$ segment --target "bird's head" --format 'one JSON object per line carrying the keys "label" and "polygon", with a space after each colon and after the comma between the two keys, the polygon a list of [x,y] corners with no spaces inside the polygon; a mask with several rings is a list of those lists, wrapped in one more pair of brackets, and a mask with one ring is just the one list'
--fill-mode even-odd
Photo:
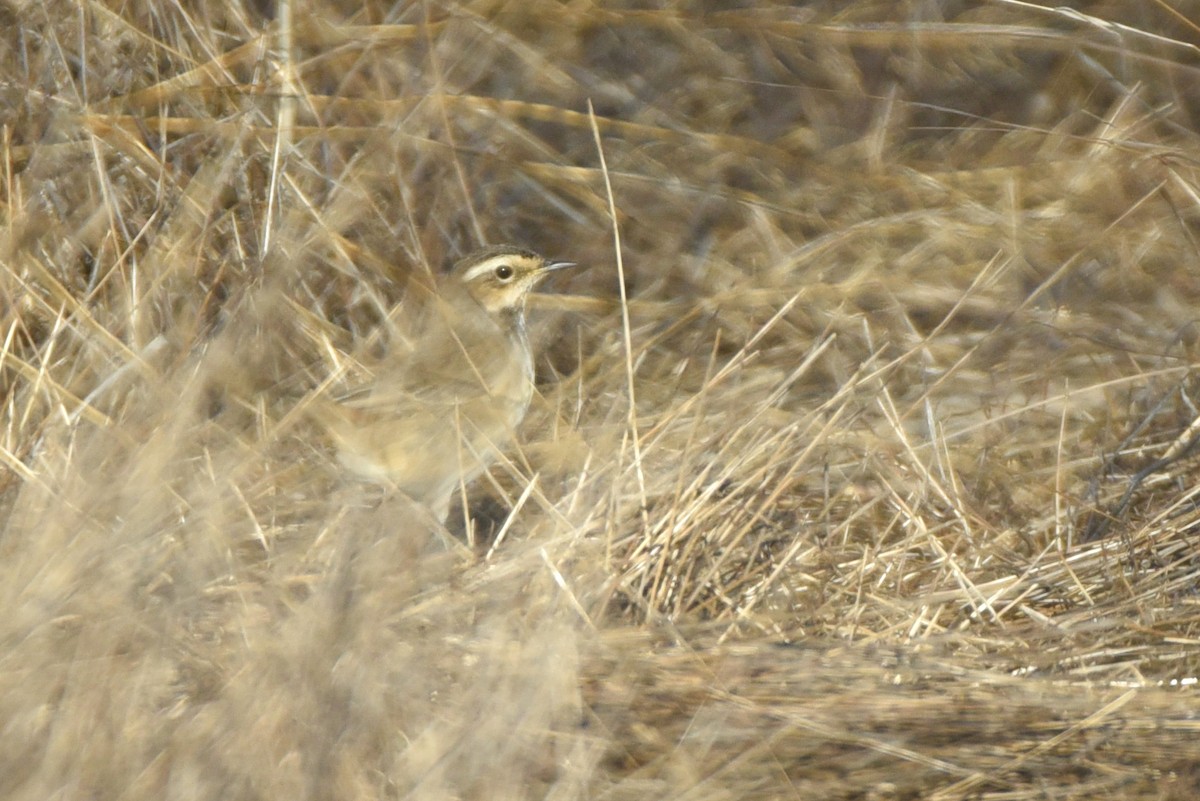
{"label": "bird's head", "polygon": [[570,262],[550,262],[532,251],[508,245],[500,245],[481,249],[460,260],[452,269],[449,280],[460,285],[477,302],[492,314],[519,313],[523,311],[527,295],[545,276],[554,271],[575,265]]}

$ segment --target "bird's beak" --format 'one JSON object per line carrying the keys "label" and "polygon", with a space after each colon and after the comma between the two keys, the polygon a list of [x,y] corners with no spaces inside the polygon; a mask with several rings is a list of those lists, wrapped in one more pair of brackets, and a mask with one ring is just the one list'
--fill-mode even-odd
{"label": "bird's beak", "polygon": [[577,263],[571,262],[554,262],[546,264],[542,269],[542,272],[550,272],[559,270],[578,266]]}

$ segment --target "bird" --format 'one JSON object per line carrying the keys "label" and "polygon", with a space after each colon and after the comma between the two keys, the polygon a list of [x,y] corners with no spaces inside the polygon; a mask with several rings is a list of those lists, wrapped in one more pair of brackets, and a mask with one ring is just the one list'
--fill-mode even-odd
{"label": "bird", "polygon": [[528,409],[534,390],[533,356],[526,329],[526,299],[533,288],[552,272],[576,266],[574,262],[550,261],[530,250],[511,245],[486,246],[462,258],[439,283],[410,341],[410,347],[384,358],[371,381],[338,399],[313,403],[311,413],[326,430],[337,449],[338,462],[357,477],[395,489],[427,507],[440,523],[445,521],[454,492],[477,478],[512,440]]}

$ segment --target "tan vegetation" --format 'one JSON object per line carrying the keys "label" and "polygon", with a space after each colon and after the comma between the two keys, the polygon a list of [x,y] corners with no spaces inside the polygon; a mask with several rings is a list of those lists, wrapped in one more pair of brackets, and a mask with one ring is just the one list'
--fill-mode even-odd
{"label": "tan vegetation", "polygon": [[[1200,784],[1200,533],[1196,478],[1200,192],[1200,12],[1194,3],[1083,3],[1076,12],[1017,2],[808,4],[473,2],[32,3],[0,2],[0,401],[0,799],[1193,799]],[[531,310],[540,392],[508,457],[462,494],[449,533],[401,497],[344,475],[303,409],[360,376],[439,268],[482,243],[512,242],[589,268],[555,280]]]}

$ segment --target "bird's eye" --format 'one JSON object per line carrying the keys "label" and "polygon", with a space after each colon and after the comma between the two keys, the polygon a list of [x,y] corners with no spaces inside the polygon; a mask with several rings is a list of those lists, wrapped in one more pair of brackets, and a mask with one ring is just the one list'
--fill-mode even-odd
{"label": "bird's eye", "polygon": [[510,265],[506,264],[501,264],[494,269],[494,274],[500,281],[507,281],[513,277],[514,271]]}

